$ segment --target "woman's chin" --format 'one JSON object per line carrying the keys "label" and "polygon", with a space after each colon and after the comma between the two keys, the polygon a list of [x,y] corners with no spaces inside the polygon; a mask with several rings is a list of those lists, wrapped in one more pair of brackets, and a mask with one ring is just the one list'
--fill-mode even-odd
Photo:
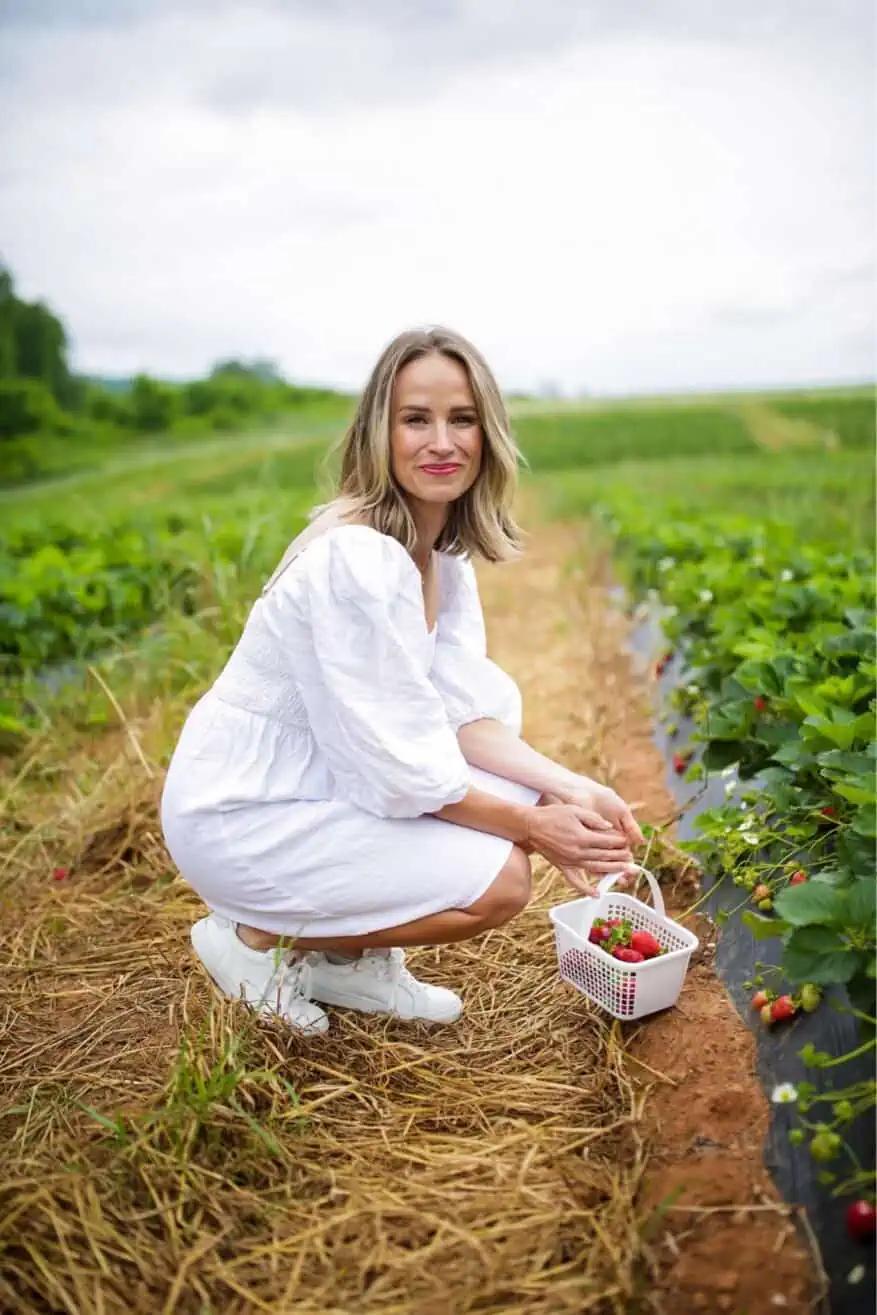
{"label": "woman's chin", "polygon": [[432,505],[447,505],[461,497],[465,489],[459,485],[448,482],[442,486],[435,483],[426,486],[418,484],[416,488],[409,490],[410,495],[420,502]]}

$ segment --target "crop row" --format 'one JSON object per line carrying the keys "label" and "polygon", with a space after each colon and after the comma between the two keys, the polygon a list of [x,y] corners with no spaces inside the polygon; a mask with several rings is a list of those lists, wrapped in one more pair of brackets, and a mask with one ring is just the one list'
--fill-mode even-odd
{"label": "crop row", "polygon": [[[862,1023],[862,1041],[855,1054],[873,1048],[877,894],[873,856],[877,834],[877,788],[875,590],[870,552],[802,543],[793,528],[765,524],[749,515],[706,516],[692,507],[688,517],[667,518],[663,508],[617,499],[592,508],[612,536],[635,594],[661,597],[668,650],[659,658],[659,671],[675,650],[689,675],[672,693],[673,706],[693,717],[702,753],[698,763],[690,747],[676,753],[676,768],[693,781],[709,773],[734,773],[758,789],[699,814],[697,838],[685,844],[714,876],[728,875],[753,905],[743,918],[758,939],[781,939],[780,973],[792,988],[755,995],[769,1024],[815,1005],[823,988],[841,987]],[[799,1139],[809,1135],[813,1157],[823,1163],[843,1156],[845,1126],[875,1106],[874,1083],[831,1091],[829,1117],[808,1119],[813,1089],[801,1087]],[[873,1171],[855,1163],[843,1173],[824,1167],[820,1178],[840,1192],[873,1195]],[[801,1057],[816,1068],[839,1064],[845,1059],[809,1048]]]}

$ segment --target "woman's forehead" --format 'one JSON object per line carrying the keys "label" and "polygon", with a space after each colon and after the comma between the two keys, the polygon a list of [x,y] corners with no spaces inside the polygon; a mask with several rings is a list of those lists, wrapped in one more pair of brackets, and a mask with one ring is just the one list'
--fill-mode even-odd
{"label": "woman's forehead", "polygon": [[473,400],[472,390],[467,370],[460,362],[438,353],[431,353],[408,363],[400,369],[396,377],[394,390],[398,398],[404,397],[411,404],[416,404],[415,397],[424,400],[440,395],[444,398],[456,395],[462,405]]}

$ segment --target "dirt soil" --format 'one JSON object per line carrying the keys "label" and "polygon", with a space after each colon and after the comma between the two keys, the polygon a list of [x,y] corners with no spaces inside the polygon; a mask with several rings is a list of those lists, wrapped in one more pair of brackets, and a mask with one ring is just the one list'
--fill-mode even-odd
{"label": "dirt soil", "polygon": [[[809,1238],[800,1235],[790,1211],[781,1201],[761,1158],[768,1121],[768,1103],[756,1077],[754,1039],[737,1014],[713,966],[717,928],[695,914],[685,922],[700,937],[678,1008],[637,1024],[619,1025],[632,1076],[648,1093],[641,1110],[651,1156],[639,1203],[656,1211],[649,1233],[652,1283],[642,1308],[668,1315],[707,1312],[759,1315],[816,1310],[822,1286]],[[652,738],[650,678],[635,671],[626,649],[627,620],[610,604],[606,589],[613,584],[609,559],[587,542],[579,526],[542,525],[521,564],[481,575],[492,655],[517,677],[525,700],[525,737],[543,752],[612,786],[634,807],[638,821],[671,826],[677,805],[664,783],[664,761]],[[683,873],[669,893],[668,906],[679,915],[697,899],[696,875]],[[589,670],[583,670],[580,636],[588,635]],[[578,560],[582,566],[571,573],[563,564]],[[570,1009],[584,1007],[571,997]]]}

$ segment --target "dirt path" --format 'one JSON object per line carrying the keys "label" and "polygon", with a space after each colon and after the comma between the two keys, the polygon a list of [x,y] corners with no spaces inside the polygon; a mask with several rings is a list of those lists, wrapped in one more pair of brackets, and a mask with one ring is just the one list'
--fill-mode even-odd
{"label": "dirt path", "polygon": [[[180,882],[170,879],[156,824],[159,709],[152,724],[132,725],[156,774],[149,780],[132,751],[72,808],[88,839],[61,887],[46,881],[54,833],[43,831],[32,883],[2,930],[0,1108],[0,1306],[19,1312],[192,1315],[295,1311],[299,1315],[624,1315],[727,1311],[756,1315],[805,1312],[808,1265],[773,1197],[760,1157],[766,1105],[752,1075],[752,1046],[702,954],[677,1012],[623,1033],[559,981],[546,909],[567,895],[562,882],[538,866],[533,905],[510,926],[464,945],[412,955],[421,974],[461,989],[467,1007],[460,1025],[443,1032],[335,1010],[327,1038],[305,1039],[217,1003],[188,951],[188,928],[200,905]],[[625,622],[606,606],[606,562],[592,554],[578,574],[565,569],[580,545],[574,529],[540,525],[521,564],[481,573],[492,653],[521,682],[528,735],[540,749],[616,786],[647,821],[662,822],[672,808],[623,646]],[[683,1193],[653,1226],[644,1252],[641,1223],[679,1187]]]}
{"label": "dirt path", "polygon": [[[695,928],[702,937],[679,1008],[642,1025],[625,1025],[622,1035],[633,1059],[630,1071],[649,1087],[641,1121],[650,1145],[649,1169],[638,1204],[645,1209],[672,1202],[672,1209],[650,1229],[652,1273],[655,1279],[644,1308],[671,1315],[697,1311],[772,1315],[777,1311],[804,1312],[812,1308],[813,1268],[761,1162],[768,1108],[754,1072],[754,1045],[711,966],[715,934],[704,920]],[[611,581],[609,561],[585,547],[576,527],[541,525],[522,564],[507,572],[483,572],[482,593],[495,658],[519,678],[526,708],[525,736],[544,752],[614,787],[634,806],[639,820],[661,825],[673,817],[675,802],[663,784],[664,762],[651,737],[647,687],[623,654],[627,622],[608,606],[605,588]],[[675,891],[677,908],[689,907],[697,891],[684,882]],[[570,989],[570,1014],[584,1007]],[[572,576],[563,564],[577,559],[583,564]]]}

